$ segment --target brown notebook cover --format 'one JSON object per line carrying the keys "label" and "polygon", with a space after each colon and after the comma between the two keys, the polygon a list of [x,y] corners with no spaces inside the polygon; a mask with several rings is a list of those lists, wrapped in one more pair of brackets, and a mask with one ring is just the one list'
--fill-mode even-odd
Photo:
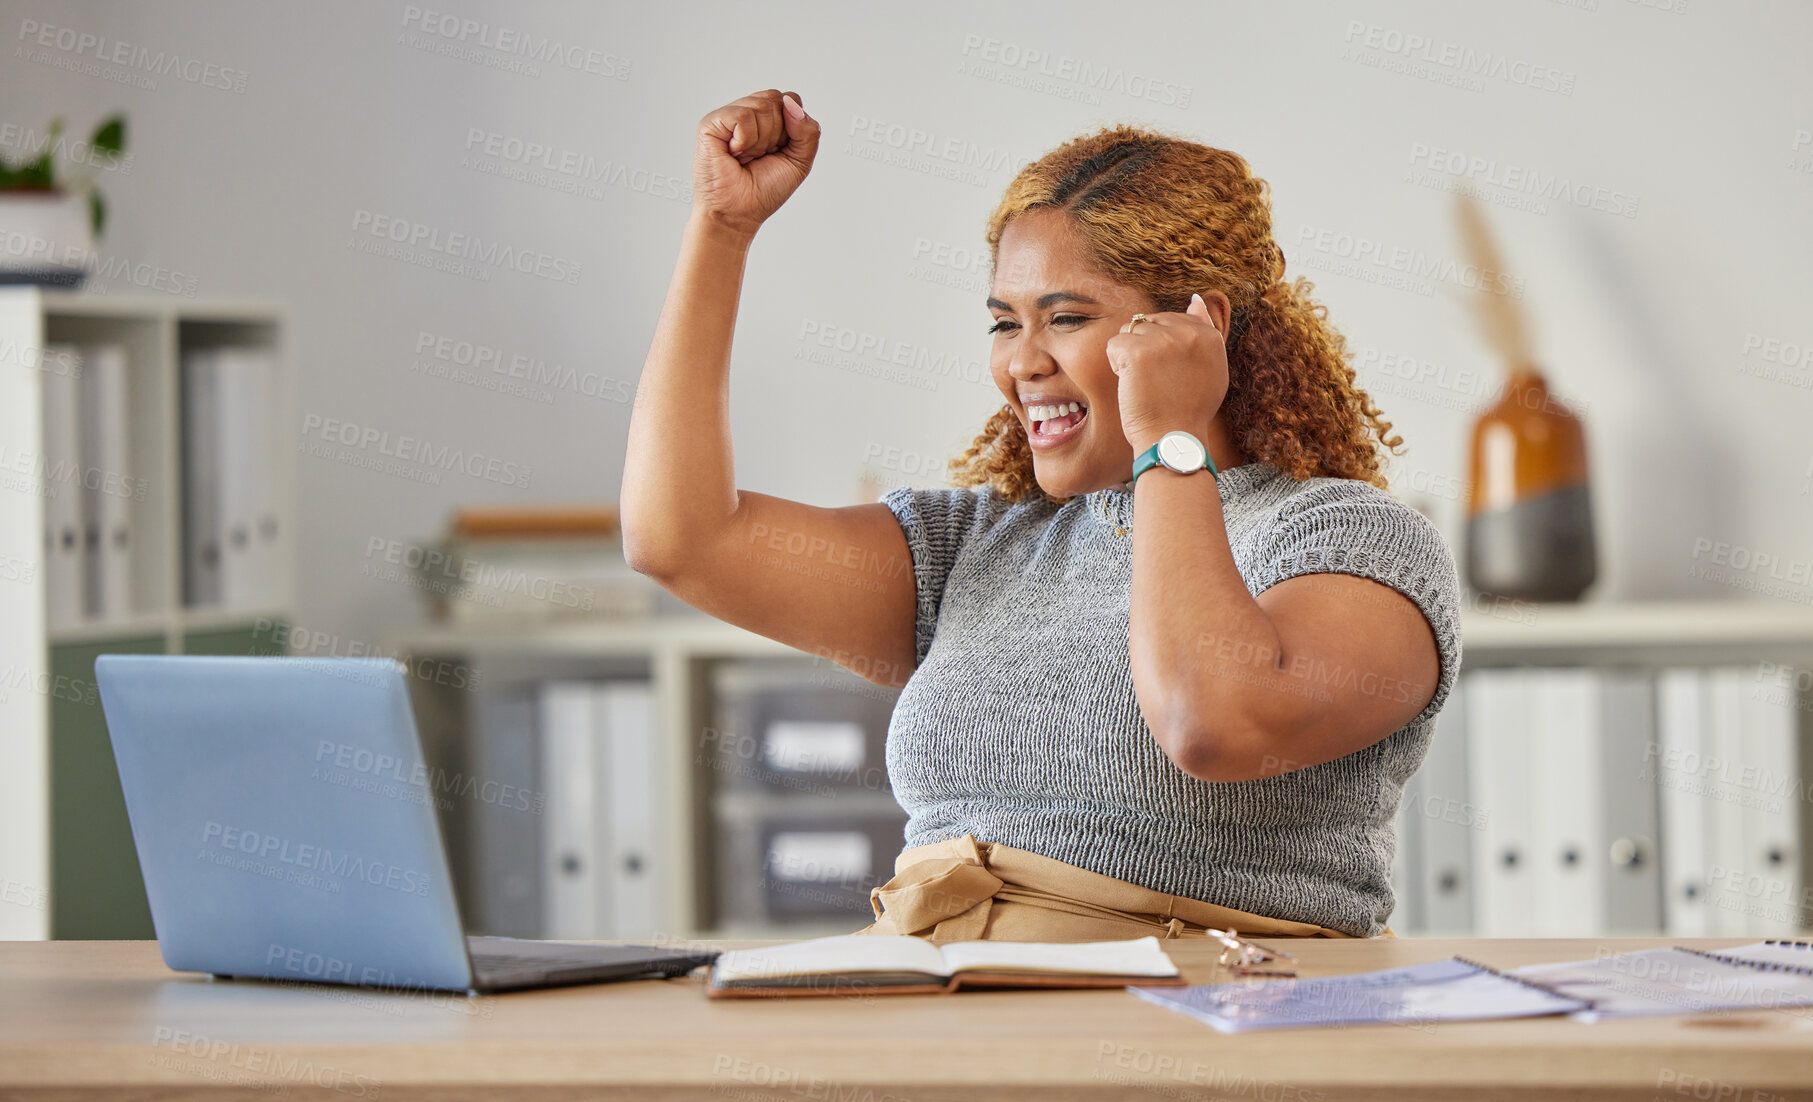
{"label": "brown notebook cover", "polygon": [[752,986],[718,987],[715,965],[707,977],[706,992],[710,998],[756,998],[913,994],[948,994],[963,989],[1061,989],[1116,988],[1131,986],[1182,986],[1187,983],[1183,977],[1104,976],[1080,974],[977,971],[958,973],[945,983],[901,984],[873,984],[847,973],[818,975],[811,984],[799,986]]}
{"label": "brown notebook cover", "polygon": [[615,537],[618,533],[619,517],[615,506],[600,505],[596,506],[528,506],[520,507],[474,506],[457,509],[451,525],[452,535],[464,539],[487,539],[573,537]]}

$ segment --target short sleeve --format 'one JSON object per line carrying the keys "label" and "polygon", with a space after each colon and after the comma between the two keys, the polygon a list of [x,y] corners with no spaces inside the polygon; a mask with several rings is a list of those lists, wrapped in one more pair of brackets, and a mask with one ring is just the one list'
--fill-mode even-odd
{"label": "short sleeve", "polygon": [[1445,702],[1457,678],[1461,662],[1460,591],[1455,560],[1436,526],[1426,517],[1372,484],[1350,479],[1327,479],[1298,491],[1280,505],[1275,528],[1262,539],[1257,572],[1252,588],[1255,595],[1287,579],[1311,573],[1344,573],[1374,580],[1397,590],[1417,605],[1432,629],[1438,649],[1438,682],[1431,701],[1408,725],[1417,725],[1433,717]]}
{"label": "short sleeve", "polygon": [[916,586],[915,664],[924,663],[932,641],[947,579],[962,550],[975,535],[989,527],[1011,504],[991,489],[922,489],[903,485],[886,493],[881,499],[895,515],[910,548]]}

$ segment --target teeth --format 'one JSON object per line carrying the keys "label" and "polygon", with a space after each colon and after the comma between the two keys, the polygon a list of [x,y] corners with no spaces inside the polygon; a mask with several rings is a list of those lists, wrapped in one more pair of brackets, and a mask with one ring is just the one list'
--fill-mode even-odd
{"label": "teeth", "polygon": [[1052,405],[1037,405],[1027,407],[1029,418],[1035,421],[1042,421],[1072,413],[1079,412],[1082,407],[1077,401]]}

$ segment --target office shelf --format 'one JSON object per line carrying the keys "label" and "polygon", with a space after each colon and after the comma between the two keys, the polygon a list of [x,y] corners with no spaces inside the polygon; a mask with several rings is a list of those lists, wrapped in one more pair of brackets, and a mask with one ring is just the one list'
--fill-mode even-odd
{"label": "office shelf", "polygon": [[[101,653],[268,653],[277,649],[271,627],[288,620],[294,603],[291,546],[295,511],[288,452],[278,449],[275,499],[269,503],[279,526],[280,569],[259,607],[184,606],[182,585],[184,490],[180,360],[189,348],[246,343],[270,350],[274,381],[268,428],[288,425],[287,319],[276,304],[9,287],[0,289],[0,410],[5,410],[3,443],[14,489],[0,513],[0,568],[26,576],[0,588],[0,617],[9,627],[0,666],[50,689],[0,695],[0,803],[6,815],[0,829],[11,841],[0,861],[0,880],[38,893],[49,905],[34,912],[0,908],[0,937],[150,937],[152,932],[106,731],[93,688],[92,658]],[[114,475],[136,478],[144,491],[128,507],[132,535],[131,604],[113,616],[48,626],[44,507],[51,491],[70,492],[72,485],[50,486],[41,426],[46,344],[119,344],[126,352],[127,448]]]}
{"label": "office shelf", "polygon": [[[395,633],[383,639],[383,650],[412,660],[437,659],[461,663],[480,673],[485,692],[546,677],[604,676],[646,678],[652,683],[664,756],[660,764],[661,825],[675,866],[667,880],[666,917],[676,937],[716,937],[722,932],[705,922],[709,910],[710,820],[701,796],[703,761],[699,733],[710,724],[709,675],[715,662],[756,657],[805,657],[795,649],[698,613],[644,618],[555,623],[542,626],[496,625],[428,626]],[[418,681],[412,683],[425,742],[451,764],[467,761],[479,706],[465,693]],[[449,833],[467,847],[468,864],[478,845],[469,827],[451,823]],[[760,930],[743,936],[798,936],[772,930]],[[470,899],[469,910],[483,914],[484,900]]]}
{"label": "office shelf", "polygon": [[[386,645],[413,656],[439,656],[480,663],[504,661],[517,670],[532,670],[549,663],[614,662],[654,681],[667,758],[664,782],[668,829],[682,866],[671,887],[669,904],[676,937],[792,937],[849,932],[867,922],[774,925],[708,925],[702,921],[710,909],[702,878],[710,867],[714,810],[723,808],[752,813],[786,806],[784,798],[755,792],[708,791],[710,784],[700,776],[697,733],[706,719],[711,665],[724,659],[785,656],[811,662],[810,655],[700,614],[645,619],[554,624],[544,627],[425,627],[397,634]],[[1813,610],[1749,602],[1698,602],[1539,604],[1470,600],[1461,617],[1464,663],[1468,669],[1524,665],[1660,666],[1760,661],[1796,661],[1813,656]],[[886,810],[893,800],[886,792],[838,792],[837,811]]]}
{"label": "office shelf", "polygon": [[1471,602],[1462,615],[1463,664],[1468,668],[1510,665],[1695,664],[1758,660],[1806,660],[1813,652],[1813,607],[1746,601],[1689,601],[1570,604],[1478,601]]}

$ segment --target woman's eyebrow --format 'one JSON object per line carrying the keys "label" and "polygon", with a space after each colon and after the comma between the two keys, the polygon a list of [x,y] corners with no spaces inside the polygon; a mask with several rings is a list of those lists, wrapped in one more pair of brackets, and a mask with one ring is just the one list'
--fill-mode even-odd
{"label": "woman's eyebrow", "polygon": [[[1042,310],[1061,302],[1071,302],[1092,305],[1101,305],[1098,301],[1076,292],[1068,291],[1053,291],[1039,297],[1035,304],[1036,308]],[[985,304],[990,308],[1012,312],[1012,307],[998,298],[989,296]]]}

